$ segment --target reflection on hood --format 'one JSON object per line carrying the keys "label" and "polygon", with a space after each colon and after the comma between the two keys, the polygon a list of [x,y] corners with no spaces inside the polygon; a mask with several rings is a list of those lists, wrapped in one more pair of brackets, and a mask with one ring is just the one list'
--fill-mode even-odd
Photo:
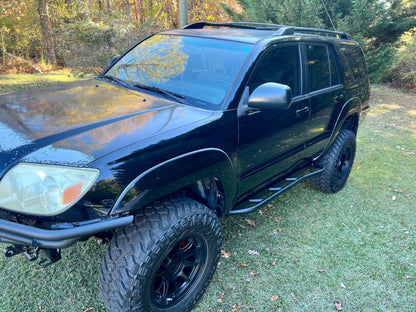
{"label": "reflection on hood", "polygon": [[[51,145],[49,145],[25,156],[22,160],[23,162],[36,163],[43,163],[64,165],[71,166],[83,166],[94,160],[93,156],[78,151],[65,148],[56,148]],[[7,160],[10,162],[17,160],[22,152],[16,151],[19,149],[25,149],[26,146],[30,151],[31,140],[24,135],[10,128],[6,125],[0,122],[0,153],[11,152],[16,149],[15,157]],[[4,157],[0,157],[4,162]]]}

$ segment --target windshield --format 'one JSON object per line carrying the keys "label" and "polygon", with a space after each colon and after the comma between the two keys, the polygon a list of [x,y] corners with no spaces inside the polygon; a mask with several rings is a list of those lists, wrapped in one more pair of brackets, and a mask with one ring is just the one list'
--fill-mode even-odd
{"label": "windshield", "polygon": [[209,109],[219,109],[226,94],[252,45],[243,43],[204,38],[169,35],[155,35],[140,43],[114,65],[105,75],[117,78],[139,88],[144,86],[153,87],[171,92],[184,98],[186,102],[192,105]]}

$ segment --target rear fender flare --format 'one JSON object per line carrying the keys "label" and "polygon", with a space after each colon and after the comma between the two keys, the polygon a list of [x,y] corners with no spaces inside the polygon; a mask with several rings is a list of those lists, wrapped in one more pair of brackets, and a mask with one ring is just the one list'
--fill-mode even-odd
{"label": "rear fender flare", "polygon": [[[233,204],[236,191],[236,177],[232,162],[227,153],[220,149],[216,148],[206,148],[183,154],[165,161],[150,168],[143,172],[130,182],[117,199],[109,214],[114,214],[133,211],[138,209],[151,202],[164,196],[171,194],[205,178],[215,177],[221,184],[225,198],[224,212],[230,210]],[[127,199],[127,194],[132,189],[136,189],[137,197]]]}
{"label": "rear fender flare", "polygon": [[318,159],[320,157],[326,153],[335,140],[343,125],[346,120],[351,116],[355,114],[360,115],[361,113],[361,100],[357,97],[352,98],[344,104],[339,113],[336,120],[331,134],[323,151],[317,156],[316,156],[314,160]]}

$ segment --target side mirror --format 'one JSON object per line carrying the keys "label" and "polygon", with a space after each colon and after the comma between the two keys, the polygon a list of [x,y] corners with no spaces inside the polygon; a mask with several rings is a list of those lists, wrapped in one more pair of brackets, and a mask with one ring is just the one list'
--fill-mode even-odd
{"label": "side mirror", "polygon": [[121,55],[120,55],[113,57],[110,61],[108,67],[110,67],[116,63],[121,57]]}
{"label": "side mirror", "polygon": [[289,86],[277,83],[270,82],[261,85],[254,90],[250,96],[248,102],[248,107],[263,110],[285,110],[289,109],[292,103],[292,94],[291,89]]}

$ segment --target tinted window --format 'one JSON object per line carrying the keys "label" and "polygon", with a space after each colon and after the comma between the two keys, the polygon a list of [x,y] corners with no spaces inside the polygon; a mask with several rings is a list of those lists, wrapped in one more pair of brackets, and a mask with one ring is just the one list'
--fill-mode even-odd
{"label": "tinted window", "polygon": [[155,35],[144,41],[135,47],[111,68],[106,74],[123,80],[131,85],[138,84],[156,87],[179,94],[185,97],[189,104],[210,109],[219,109],[220,105],[252,46],[252,45],[236,42],[204,38],[169,35]]}
{"label": "tinted window", "polygon": [[309,77],[308,82],[309,88],[309,92],[315,91],[339,84],[339,79],[337,70],[333,54],[329,48],[325,45],[307,45],[306,50],[308,63],[307,64]]}
{"label": "tinted window", "polygon": [[269,82],[281,83],[289,86],[292,90],[292,95],[295,96],[300,94],[300,66],[299,49],[298,45],[291,45],[289,46],[285,46],[274,48],[266,53],[260,62],[249,84],[250,92],[251,92],[260,85]]}
{"label": "tinted window", "polygon": [[340,49],[343,54],[346,61],[346,65],[347,69],[344,74],[344,83],[349,84],[354,83],[355,80],[367,80],[366,66],[364,56],[361,49],[357,46],[353,45],[345,46]]}

